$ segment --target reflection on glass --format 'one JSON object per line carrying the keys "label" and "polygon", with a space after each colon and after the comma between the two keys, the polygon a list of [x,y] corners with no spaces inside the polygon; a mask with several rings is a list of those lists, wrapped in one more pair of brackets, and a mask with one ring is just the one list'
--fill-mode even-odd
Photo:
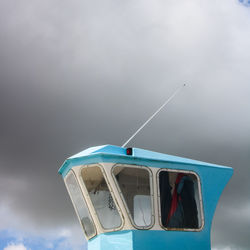
{"label": "reflection on glass", "polygon": [[100,222],[104,229],[113,229],[117,228],[121,226],[121,219],[116,206],[112,197],[105,179],[101,170],[97,165],[92,167],[86,167],[82,169],[81,174],[82,178],[94,207]]}
{"label": "reflection on glass", "polygon": [[94,236],[95,234],[95,230],[92,219],[88,211],[86,204],[79,187],[74,175],[71,171],[67,176],[65,182],[66,185],[73,203],[74,203],[76,211],[81,221],[84,231],[85,235],[89,238]]}
{"label": "reflection on glass", "polygon": [[144,195],[135,195],[134,198],[134,220],[135,224],[141,227],[146,226],[151,224],[151,208],[150,204],[151,204],[150,196]]}
{"label": "reflection on glass", "polygon": [[152,223],[152,206],[151,201],[150,180],[149,173],[146,169],[140,168],[130,167],[118,166],[113,169],[113,173],[121,191],[125,202],[131,216],[134,224],[138,227],[149,227]]}

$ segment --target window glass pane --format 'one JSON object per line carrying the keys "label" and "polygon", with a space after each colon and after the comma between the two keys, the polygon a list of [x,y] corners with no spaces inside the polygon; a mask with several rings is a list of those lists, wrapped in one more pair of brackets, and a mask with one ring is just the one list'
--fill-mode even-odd
{"label": "window glass pane", "polygon": [[180,172],[165,171],[161,171],[159,174],[160,205],[161,209],[161,222],[164,227],[171,228],[199,229],[201,226],[201,209],[200,205],[198,180],[196,175],[188,173]]}
{"label": "window glass pane", "polygon": [[97,165],[92,167],[86,167],[82,169],[81,174],[85,185],[98,217],[100,222],[104,229],[112,229],[120,227],[122,222],[116,206],[108,187],[108,186],[101,170]]}
{"label": "window glass pane", "polygon": [[141,226],[146,226],[151,224],[151,217],[152,213],[150,203],[151,205],[151,197],[146,195],[135,195],[134,198],[134,220],[136,225]]}
{"label": "window glass pane", "polygon": [[77,213],[79,217],[84,230],[85,235],[89,238],[95,235],[95,228],[91,217],[88,210],[87,206],[77,182],[75,177],[73,173],[71,171],[67,176],[65,182],[66,185],[71,198],[75,206],[76,212]]}
{"label": "window glass pane", "polygon": [[113,169],[113,173],[121,191],[123,196],[124,201],[129,211],[129,213],[132,218],[134,224],[138,227],[149,227],[152,223],[152,211],[150,181],[149,171],[145,170],[147,169],[131,167],[118,166]]}

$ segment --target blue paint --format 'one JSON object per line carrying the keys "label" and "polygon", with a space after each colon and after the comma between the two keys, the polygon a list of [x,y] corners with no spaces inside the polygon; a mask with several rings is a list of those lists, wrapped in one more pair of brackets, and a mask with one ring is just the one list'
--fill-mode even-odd
{"label": "blue paint", "polygon": [[124,231],[108,233],[101,234],[92,239],[88,243],[88,250],[96,250],[100,249],[115,250],[151,250],[155,249],[160,250],[178,250],[176,249],[187,250],[206,250],[210,249],[210,240],[208,236],[207,238],[208,233],[204,230],[201,232],[192,232],[170,231],[143,230],[142,230],[128,230]]}
{"label": "blue paint", "polygon": [[[172,163],[192,164],[193,165],[225,168],[229,169],[226,167],[194,160],[165,154],[155,152],[137,148],[133,148],[133,154],[130,156],[126,155],[126,149],[117,146],[107,145],[102,146],[92,147],[81,152],[68,158],[59,170],[59,172],[64,178],[68,172],[73,166],[103,162],[115,162],[131,164],[136,164],[144,162],[147,167],[148,163],[152,167],[155,167],[151,163],[157,161],[157,162],[162,161]],[[166,168],[164,165],[162,168]],[[156,168],[160,166],[155,166]]]}
{"label": "blue paint", "polygon": [[108,233],[101,234],[92,239],[88,241],[88,250],[96,250],[100,249],[115,250],[132,250],[133,248],[133,231],[131,230],[125,230],[127,231],[123,231]]}
{"label": "blue paint", "polygon": [[204,218],[205,223],[203,228],[200,232],[191,231],[193,232],[181,231],[130,230],[106,233],[98,235],[88,241],[88,250],[130,250],[134,249],[139,250],[159,249],[175,250],[180,249],[201,250],[211,249],[210,244],[210,234],[213,216],[220,196],[223,190],[233,173],[233,168],[222,166],[170,155],[158,153],[142,149],[134,148],[131,156],[126,155],[126,149],[116,146],[106,145],[92,148],[83,151],[67,159],[59,170],[60,174],[65,177],[69,170],[74,166],[106,162],[114,163],[133,164],[159,168],[163,168],[194,171],[199,175],[201,182],[201,190],[203,202]]}

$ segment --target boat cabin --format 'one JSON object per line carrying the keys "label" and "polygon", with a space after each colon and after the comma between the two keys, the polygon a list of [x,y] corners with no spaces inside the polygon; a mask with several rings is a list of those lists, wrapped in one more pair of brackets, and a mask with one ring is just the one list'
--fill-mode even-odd
{"label": "boat cabin", "polygon": [[88,250],[146,250],[153,249],[157,250],[198,249],[210,249],[210,233],[212,220],[218,200],[225,186],[233,174],[232,168],[159,153],[136,148],[125,148],[109,145],[104,145],[87,149],[67,159],[59,170],[63,178],[88,243]]}

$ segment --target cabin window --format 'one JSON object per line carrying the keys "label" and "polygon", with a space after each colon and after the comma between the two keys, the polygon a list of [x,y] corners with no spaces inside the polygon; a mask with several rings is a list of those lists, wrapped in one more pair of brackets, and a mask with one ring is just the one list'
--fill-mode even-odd
{"label": "cabin window", "polygon": [[93,221],[88,210],[86,203],[83,196],[76,179],[73,173],[69,172],[67,176],[66,175],[65,183],[70,196],[76,212],[81,223],[85,234],[87,238],[91,238],[91,237],[95,236],[96,232]]}
{"label": "cabin window", "polygon": [[128,166],[122,165],[118,165],[113,168],[112,172],[116,182],[118,186],[129,215],[131,219],[133,225],[138,228],[149,228],[153,224],[153,220],[152,197],[153,197],[152,190],[152,184],[151,186],[152,178],[152,174],[147,168],[143,167]]}
{"label": "cabin window", "polygon": [[161,225],[166,228],[171,230],[178,230],[182,229],[194,230],[201,229],[202,225],[201,214],[201,203],[200,186],[199,179],[197,175],[191,172],[179,171],[167,170],[163,170],[158,173],[158,177],[160,197],[160,203]]}
{"label": "cabin window", "polygon": [[96,166],[92,166],[90,167],[83,167],[81,171],[81,175],[86,188],[95,210],[99,220],[102,226],[105,230],[115,229],[120,227],[122,223],[121,218],[116,205],[107,184],[106,180],[102,171],[100,167]]}

